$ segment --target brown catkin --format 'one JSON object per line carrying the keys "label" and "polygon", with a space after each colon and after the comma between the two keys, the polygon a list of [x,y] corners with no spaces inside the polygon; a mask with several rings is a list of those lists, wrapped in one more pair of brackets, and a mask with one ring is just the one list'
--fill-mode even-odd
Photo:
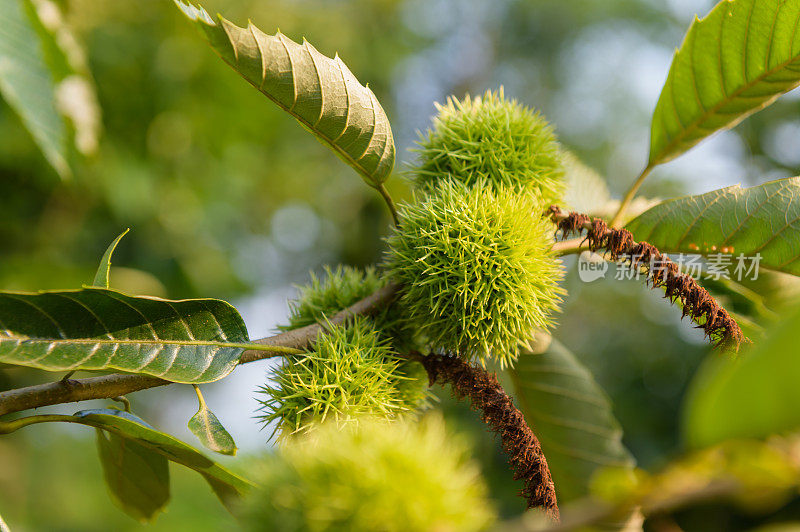
{"label": "brown catkin", "polygon": [[605,249],[611,260],[627,262],[633,267],[645,269],[647,276],[646,281],[652,288],[665,287],[665,296],[673,302],[680,300],[682,308],[682,317],[689,316],[717,346],[724,346],[737,350],[742,343],[747,341],[737,323],[695,279],[688,275],[680,272],[680,268],[654,246],[646,242],[636,242],[629,230],[609,228],[603,220],[574,212],[565,215],[558,206],[552,205],[545,214],[550,217],[565,238],[572,234],[581,234],[585,231],[585,241],[591,251]]}
{"label": "brown catkin", "polygon": [[469,398],[473,408],[481,413],[483,420],[493,432],[500,436],[503,449],[508,455],[515,480],[524,480],[521,494],[527,501],[528,508],[540,507],[555,521],[559,521],[559,515],[554,484],[544,455],[540,443],[526,422],[524,416],[498,382],[496,376],[479,367],[473,366],[456,356],[431,354],[420,359],[429,374],[431,384],[438,383],[449,383],[457,398]]}

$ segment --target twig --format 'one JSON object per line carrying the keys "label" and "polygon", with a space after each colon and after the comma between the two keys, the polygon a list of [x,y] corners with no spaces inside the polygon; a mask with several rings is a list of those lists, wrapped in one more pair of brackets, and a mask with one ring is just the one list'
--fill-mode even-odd
{"label": "twig", "polygon": [[383,183],[382,183],[375,188],[380,194],[382,196],[388,207],[392,216],[395,227],[399,227],[399,221],[397,209],[395,204],[393,200],[389,194]]}
{"label": "twig", "polygon": [[468,397],[473,407],[481,412],[484,421],[501,439],[504,450],[508,453],[515,480],[523,479],[524,486],[520,494],[527,499],[528,508],[541,507],[555,521],[559,521],[559,512],[554,485],[545,456],[538,440],[526,422],[523,415],[499,383],[495,375],[489,373],[484,369],[470,365],[456,356],[447,356],[433,354],[420,359],[428,373],[431,383],[450,383],[456,397]]}
{"label": "twig", "polygon": [[[111,398],[150,388],[172,384],[173,382],[147,375],[111,374],[104,376],[65,381],[60,381],[0,392],[0,416],[7,414],[44,406],[95,399]],[[240,365],[277,356],[284,356],[293,349],[298,353],[308,348],[324,328],[318,323],[252,342],[260,345],[276,347],[276,352],[260,350],[245,350],[241,357]],[[358,302],[333,316],[328,322],[332,326],[340,325],[358,315],[370,315],[393,300],[396,294],[396,285],[390,283]]]}
{"label": "twig", "polygon": [[653,165],[649,164],[642,172],[628,190],[610,224],[611,228],[621,228],[623,218],[626,211],[639,189],[643,182],[653,169]]}
{"label": "twig", "polygon": [[646,242],[636,242],[630,232],[624,229],[612,229],[601,219],[574,212],[567,214],[554,204],[546,213],[557,226],[564,237],[586,231],[585,242],[591,251],[606,249],[612,261],[626,261],[636,268],[643,268],[647,274],[647,281],[652,288],[665,287],[665,296],[673,302],[680,300],[682,308],[682,316],[689,316],[705,333],[708,338],[716,340],[716,346],[728,346],[737,350],[741,343],[748,341],[744,336],[738,324],[694,278],[681,272],[679,267],[654,246]]}

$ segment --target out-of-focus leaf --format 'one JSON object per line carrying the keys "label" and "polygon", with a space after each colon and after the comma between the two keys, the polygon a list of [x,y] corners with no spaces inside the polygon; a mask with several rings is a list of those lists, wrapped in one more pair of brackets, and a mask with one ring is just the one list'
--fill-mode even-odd
{"label": "out-of-focus leaf", "polygon": [[52,0],[23,0],[30,3],[33,25],[39,35],[44,54],[45,61],[55,82],[55,101],[57,110],[68,122],[71,140],[82,155],[92,155],[97,151],[101,129],[101,114],[95,87],[84,50],[72,29],[67,23],[59,5]]}
{"label": "out-of-focus leaf", "polygon": [[195,470],[204,477],[225,506],[230,509],[237,499],[244,495],[254,484],[232,473],[190,446],[166,434],[156,430],[132,414],[112,409],[100,409],[77,412],[74,416],[65,416],[68,421],[92,426],[137,444],[151,451],[162,455],[169,460]]}
{"label": "out-of-focus leaf", "polygon": [[26,366],[52,371],[112,369],[155,376],[176,382],[195,383],[210,382],[225,377],[236,365],[249,340],[243,320],[237,311],[225,301],[211,299],[175,300],[129,296],[108,289],[86,288],[81,290],[28,293],[0,292],[0,362]]}
{"label": "out-of-focus leaf", "polygon": [[144,522],[152,521],[166,506],[170,498],[169,471],[167,458],[127,438],[97,429],[97,445],[105,479],[115,503],[127,513],[137,520]]}
{"label": "out-of-focus leaf", "polygon": [[361,175],[369,185],[378,186],[389,177],[395,163],[395,148],[389,120],[374,94],[368,87],[362,86],[337,55],[332,59],[319,53],[307,40],[301,46],[279,32],[270,36],[251,24],[246,28],[238,27],[220,16],[216,23],[203,8],[175,0],[178,6],[186,16],[200,28],[215,51],[250,83],[280,107],[289,113]]}
{"label": "out-of-focus leaf", "polygon": [[593,169],[587,166],[572,153],[564,150],[562,158],[565,170],[564,178],[567,186],[563,201],[568,208],[582,213],[593,214],[601,210],[611,199],[609,190],[605,180]]}
{"label": "out-of-focus leaf", "polygon": [[668,514],[683,509],[716,501],[733,503],[754,514],[774,512],[792,498],[800,485],[800,462],[798,453],[800,442],[796,436],[773,438],[766,442],[751,440],[733,440],[708,448],[695,451],[672,461],[652,475],[638,469],[634,483],[626,477],[620,480],[618,471],[610,470],[599,472],[598,479],[603,485],[616,484],[615,489],[599,496],[594,502],[585,501],[572,507],[562,505],[562,522],[570,524],[569,530],[587,530],[586,526],[599,525],[618,515],[623,515],[638,507],[646,517]]}
{"label": "out-of-focus leaf", "polygon": [[637,240],[644,240],[658,247],[661,251],[706,254],[720,253],[752,257],[761,254],[759,265],[800,276],[800,177],[772,181],[746,190],[737,185],[695,196],[689,196],[664,202],[650,209],[626,225]]}
{"label": "out-of-focus leaf", "polygon": [[0,532],[10,532],[10,530],[9,528],[2,518],[2,516],[0,516]]}
{"label": "out-of-focus leaf", "polygon": [[635,460],[621,442],[622,431],[612,412],[609,399],[586,368],[562,345],[554,340],[542,354],[522,353],[513,369],[509,370],[521,408],[541,444],[553,477],[560,502],[567,502],[588,495],[592,476],[600,469],[612,467],[632,472]]}
{"label": "out-of-focus leaf", "polygon": [[93,282],[93,287],[105,288],[109,288],[110,280],[110,274],[111,258],[115,249],[121,240],[130,230],[126,229],[109,245],[101,259],[100,263]]}
{"label": "out-of-focus leaf", "polygon": [[195,386],[199,402],[199,411],[188,421],[188,427],[198,438],[205,447],[216,452],[227,455],[235,455],[237,451],[235,441],[211,410],[209,410],[199,389],[199,387]]}
{"label": "out-of-focus leaf", "polygon": [[764,339],[735,359],[723,357],[712,357],[705,364],[692,383],[684,410],[686,440],[693,447],[707,446],[730,438],[749,437],[762,437],[776,433],[782,433],[800,428],[800,385],[800,359],[798,355],[797,332],[800,328],[800,312],[796,312],[767,332]]}
{"label": "out-of-focus leaf", "polygon": [[654,114],[651,133],[650,166],[662,163],[678,156],[711,134],[721,129],[732,127],[751,114],[769,105],[777,98],[800,84],[800,26],[797,22],[800,15],[800,2],[781,0],[723,0],[702,20],[695,19],[673,61]]}
{"label": "out-of-focus leaf", "polygon": [[18,114],[50,164],[62,178],[69,177],[71,173],[67,160],[67,147],[68,137],[66,124],[56,107],[56,87],[54,79],[46,64],[39,36],[34,26],[36,15],[28,0],[6,0],[4,4],[3,19],[0,29],[0,91],[4,99]]}

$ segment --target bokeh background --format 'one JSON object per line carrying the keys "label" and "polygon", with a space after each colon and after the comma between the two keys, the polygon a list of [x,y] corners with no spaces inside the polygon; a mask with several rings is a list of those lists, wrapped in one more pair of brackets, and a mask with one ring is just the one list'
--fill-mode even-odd
{"label": "bokeh background", "polygon": [[[111,286],[127,292],[176,298],[215,297],[232,301],[242,313],[253,338],[269,335],[285,318],[293,287],[326,264],[368,265],[379,262],[390,219],[379,197],[351,170],[220,61],[169,1],[108,2],[64,0],[60,3],[86,49],[102,111],[104,130],[97,156],[77,162],[72,180],[62,181],[46,163],[16,115],[0,102],[0,289],[74,288],[90,281],[105,246],[125,228],[132,228],[115,253]],[[542,111],[553,123],[562,142],[606,178],[618,197],[646,163],[650,120],[674,50],[696,14],[703,15],[713,6],[708,0],[207,0],[204,7],[242,25],[249,18],[261,29],[307,39],[328,56],[338,51],[359,79],[370,84],[391,118],[399,155],[396,175],[387,183],[396,200],[411,197],[402,170],[415,159],[409,149],[434,112],[434,102],[503,85],[506,93]],[[628,446],[643,467],[655,467],[678,452],[680,399],[694,370],[709,351],[701,337],[662,298],[635,281],[580,283],[572,260],[567,260],[569,297],[555,335],[588,365],[611,397]],[[92,432],[85,428],[36,426],[0,440],[0,513],[18,530],[135,530],[139,525],[112,506],[103,483]],[[796,175],[800,166],[800,105],[794,92],[733,131],[721,133],[678,160],[657,169],[642,189],[643,196],[663,198]],[[255,416],[255,389],[267,379],[268,362],[240,368],[224,381],[204,387],[207,401],[246,454],[263,452],[269,444]],[[173,466],[173,501],[151,530],[220,530],[234,524],[197,475]],[[504,516],[523,511],[502,456],[473,413],[444,394],[441,403],[455,429],[468,432]],[[197,406],[190,386],[135,393],[131,398],[137,412],[155,426],[196,444],[185,425]],[[0,390],[50,380],[55,376],[28,369],[0,370]],[[42,409],[69,413],[101,403]]]}

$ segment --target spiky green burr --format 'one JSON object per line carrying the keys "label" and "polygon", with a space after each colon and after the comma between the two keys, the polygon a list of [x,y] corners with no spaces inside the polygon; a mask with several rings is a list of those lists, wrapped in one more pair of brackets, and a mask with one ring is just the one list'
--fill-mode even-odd
{"label": "spiky green burr", "polygon": [[429,131],[418,140],[418,163],[410,172],[417,187],[427,193],[435,191],[445,179],[453,179],[471,186],[479,182],[492,187],[508,187],[532,192],[546,205],[559,202],[565,190],[560,150],[552,129],[541,115],[513,99],[506,98],[502,88],[497,91],[488,91],[482,96],[473,97],[467,96],[461,100],[450,97],[444,105],[437,104],[437,114]]}
{"label": "spiky green burr", "polygon": [[535,329],[546,329],[551,326],[563,293],[560,283],[563,268],[552,252],[552,226],[541,217],[538,202],[528,194],[520,194],[512,188],[486,186],[481,180],[471,187],[459,182],[444,180],[435,194],[427,195],[422,201],[403,205],[400,210],[400,225],[388,240],[387,269],[400,286],[400,307],[409,326],[428,339],[433,348],[457,353],[468,359],[492,356],[504,366],[516,359],[520,343],[533,339]]}
{"label": "spiky green burr", "polygon": [[341,430],[333,424],[327,424],[281,448],[261,464],[256,474],[257,485],[243,505],[243,522],[247,530],[320,531],[370,532],[376,530],[387,532],[472,531],[485,530],[496,518],[487,496],[487,489],[475,464],[469,460],[461,439],[446,433],[441,418],[432,416],[417,423],[362,420],[357,427]]}

